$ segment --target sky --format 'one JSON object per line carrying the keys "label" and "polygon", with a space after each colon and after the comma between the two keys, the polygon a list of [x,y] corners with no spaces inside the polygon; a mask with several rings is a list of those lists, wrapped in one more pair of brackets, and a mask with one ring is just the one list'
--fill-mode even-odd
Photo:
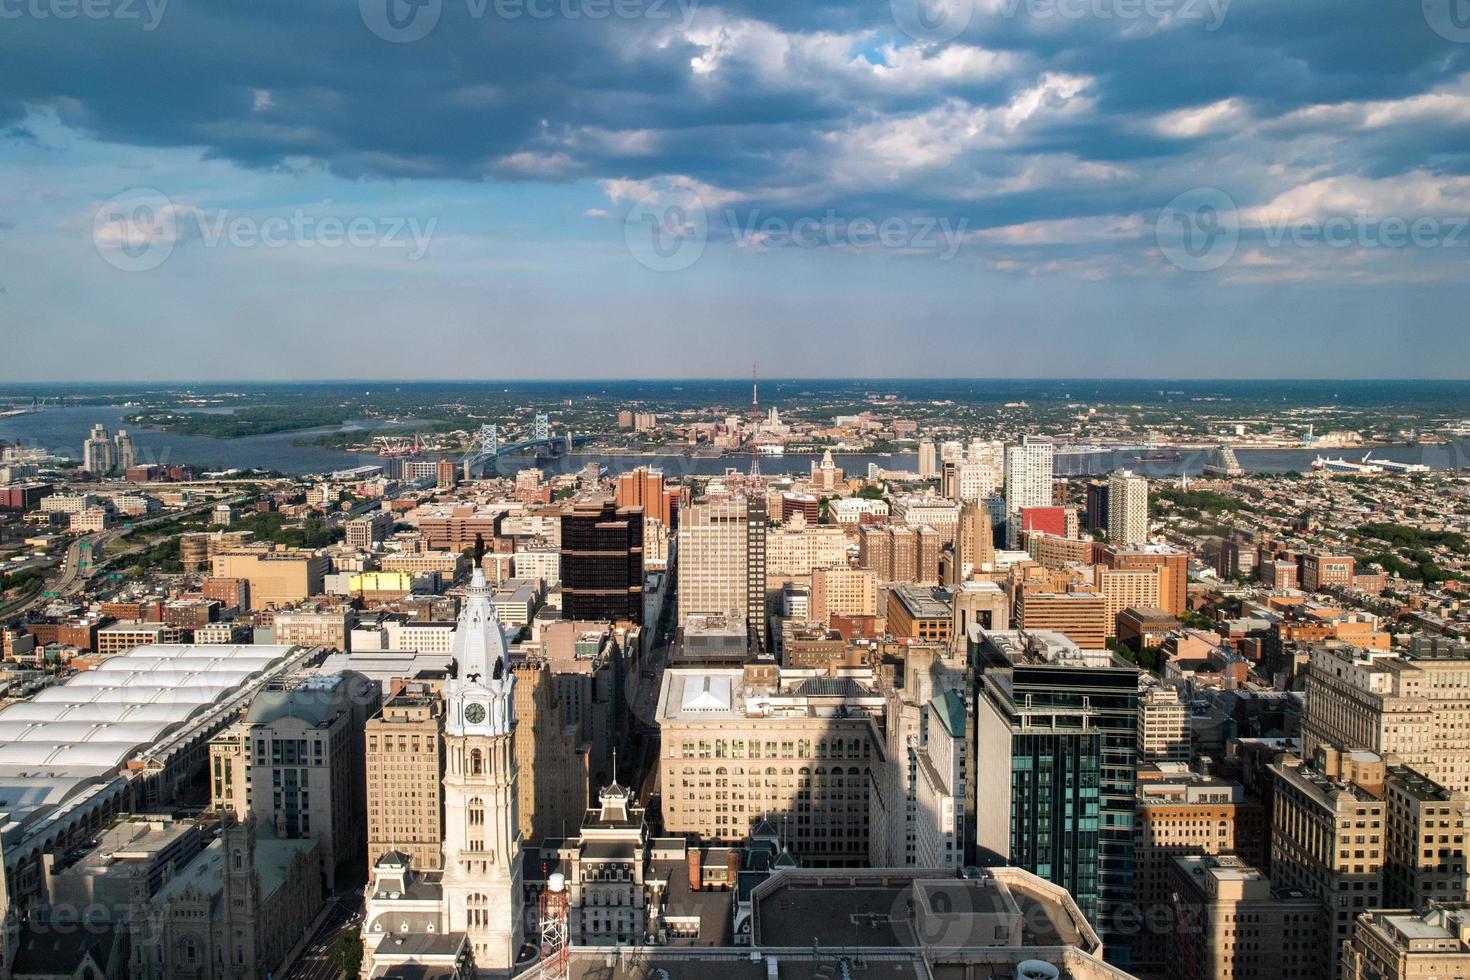
{"label": "sky", "polygon": [[1470,0],[223,0],[0,0],[0,380],[742,377],[757,360],[767,376],[996,377],[1467,377],[1470,344]]}

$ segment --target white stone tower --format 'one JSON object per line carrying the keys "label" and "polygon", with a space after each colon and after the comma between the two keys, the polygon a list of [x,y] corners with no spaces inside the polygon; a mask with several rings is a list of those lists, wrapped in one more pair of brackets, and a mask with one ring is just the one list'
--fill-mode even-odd
{"label": "white stone tower", "polygon": [[521,846],[518,817],[517,770],[514,748],[513,675],[502,631],[490,601],[492,594],[480,569],[475,570],[452,646],[458,676],[446,684],[444,808],[445,821],[443,893],[448,931],[466,933],[481,975],[509,975],[523,941]]}

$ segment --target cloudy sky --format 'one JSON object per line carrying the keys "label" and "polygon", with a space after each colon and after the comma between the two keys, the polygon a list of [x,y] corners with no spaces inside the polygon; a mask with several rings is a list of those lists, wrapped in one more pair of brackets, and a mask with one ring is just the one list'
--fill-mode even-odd
{"label": "cloudy sky", "polygon": [[0,0],[0,379],[740,376],[758,359],[765,375],[1466,377],[1470,344],[1470,0],[200,0]]}

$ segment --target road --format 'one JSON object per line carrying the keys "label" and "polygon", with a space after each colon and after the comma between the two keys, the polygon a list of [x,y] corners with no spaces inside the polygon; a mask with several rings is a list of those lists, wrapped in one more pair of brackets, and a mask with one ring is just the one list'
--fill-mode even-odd
{"label": "road", "polygon": [[22,600],[8,608],[0,606],[0,619],[23,614],[33,607],[53,600],[44,594],[51,591],[64,599],[83,589],[90,579],[81,574],[80,557],[82,542],[91,542],[96,550],[99,544],[104,561],[128,553],[108,554],[108,547],[124,534],[207,510],[215,504],[212,500],[180,511],[161,514],[155,517],[116,525],[103,531],[80,536],[69,545],[63,561],[61,578],[57,581],[45,583],[41,592],[30,598]]}
{"label": "road", "polygon": [[339,980],[342,974],[337,955],[338,942],[343,934],[356,928],[360,922],[363,898],[361,890],[341,894],[332,904],[326,915],[312,934],[303,953],[284,975],[284,980]]}

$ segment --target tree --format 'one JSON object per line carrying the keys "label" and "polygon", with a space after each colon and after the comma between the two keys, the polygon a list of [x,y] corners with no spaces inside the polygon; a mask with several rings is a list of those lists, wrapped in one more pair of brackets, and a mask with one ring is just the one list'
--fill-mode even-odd
{"label": "tree", "polygon": [[360,974],[362,961],[362,947],[361,938],[358,930],[354,929],[343,933],[339,938],[336,949],[337,964],[347,977],[355,977]]}

